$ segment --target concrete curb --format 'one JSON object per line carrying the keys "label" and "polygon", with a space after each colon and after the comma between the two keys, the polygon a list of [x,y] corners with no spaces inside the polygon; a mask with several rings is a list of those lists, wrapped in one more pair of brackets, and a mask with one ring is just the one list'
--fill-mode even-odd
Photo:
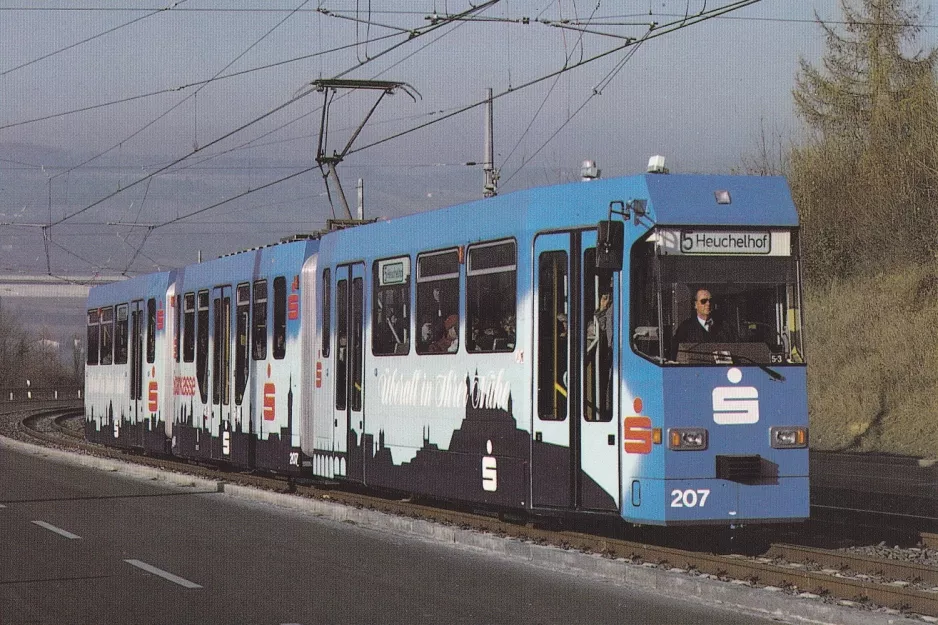
{"label": "concrete curb", "polygon": [[312,515],[336,522],[350,522],[372,529],[413,536],[425,540],[488,552],[510,560],[526,562],[539,567],[585,574],[637,589],[650,590],[685,600],[697,600],[706,604],[741,610],[761,617],[786,619],[792,622],[850,625],[920,625],[926,621],[878,612],[872,612],[825,603],[820,600],[794,597],[777,589],[757,588],[695,576],[679,571],[632,564],[624,560],[529,543],[518,540],[365,509],[352,508],[336,503],[268,491],[175,473],[170,471],[34,445],[0,436],[0,450],[6,448],[60,462],[117,473],[123,476],[223,493],[227,497],[275,506]]}

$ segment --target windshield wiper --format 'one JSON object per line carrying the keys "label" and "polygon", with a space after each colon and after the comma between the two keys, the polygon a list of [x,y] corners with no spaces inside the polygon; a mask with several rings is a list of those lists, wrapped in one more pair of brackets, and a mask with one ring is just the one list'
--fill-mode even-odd
{"label": "windshield wiper", "polygon": [[[714,364],[740,364],[739,360],[746,364],[755,365],[765,372],[774,381],[786,381],[785,376],[766,365],[744,355],[736,354],[729,350],[723,349],[709,351],[683,350],[678,349],[680,353],[712,357],[714,360]],[[730,363],[720,362],[726,358],[730,358]],[[699,343],[693,346],[696,347],[706,345],[706,343]]]}

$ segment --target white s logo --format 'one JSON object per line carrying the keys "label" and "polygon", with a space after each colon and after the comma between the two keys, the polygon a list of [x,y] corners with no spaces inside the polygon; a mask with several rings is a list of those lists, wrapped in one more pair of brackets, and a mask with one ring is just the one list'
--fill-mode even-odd
{"label": "white s logo", "polygon": [[486,491],[493,492],[497,490],[497,459],[491,455],[493,449],[491,440],[487,440],[487,455],[482,457],[482,488]]}
{"label": "white s logo", "polygon": [[[758,390],[754,387],[727,386],[729,387],[715,387],[712,392],[712,400],[713,416],[715,423],[722,425],[752,424],[759,422],[759,411]],[[739,369],[734,367],[728,371],[727,377],[731,383],[738,384],[742,378],[742,373]]]}

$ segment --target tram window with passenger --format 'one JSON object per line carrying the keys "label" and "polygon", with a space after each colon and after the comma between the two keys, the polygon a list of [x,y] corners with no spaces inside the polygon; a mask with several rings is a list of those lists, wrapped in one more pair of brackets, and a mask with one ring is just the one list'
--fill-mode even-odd
{"label": "tram window with passenger", "polygon": [[406,256],[376,261],[373,266],[372,354],[379,356],[408,354],[410,345],[410,258]]}
{"label": "tram window with passenger", "polygon": [[515,346],[516,314],[516,244],[514,240],[473,245],[468,251],[466,294],[467,300],[466,308],[468,321],[466,341],[467,350],[471,352],[512,352]]}
{"label": "tram window with passenger", "polygon": [[[631,252],[632,287],[630,325],[632,348],[639,354],[660,363],[673,364],[753,364],[758,365],[804,363],[801,327],[801,295],[796,234],[782,230],[734,233],[706,232],[707,237],[685,231],[660,229],[634,245]],[[710,341],[683,341],[674,334],[682,321],[698,316],[694,306],[698,293],[707,293],[713,321],[726,329]],[[711,235],[738,237],[740,253],[715,253],[704,247],[695,249],[693,236],[702,241],[712,240]],[[751,246],[756,252],[743,246],[746,241],[759,243],[761,247]]]}
{"label": "tram window with passenger", "polygon": [[417,354],[452,353],[458,351],[459,289],[459,252],[455,249],[420,254],[417,258],[417,270],[416,311],[418,327]]}

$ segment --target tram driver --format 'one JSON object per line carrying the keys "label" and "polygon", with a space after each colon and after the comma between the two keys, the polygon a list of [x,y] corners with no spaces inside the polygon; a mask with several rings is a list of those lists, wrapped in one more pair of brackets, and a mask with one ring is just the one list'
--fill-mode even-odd
{"label": "tram driver", "polygon": [[714,305],[714,299],[710,291],[705,288],[701,288],[696,291],[694,302],[694,314],[680,323],[676,331],[671,344],[671,360],[676,360],[680,343],[730,343],[738,340],[732,327],[713,315]]}

